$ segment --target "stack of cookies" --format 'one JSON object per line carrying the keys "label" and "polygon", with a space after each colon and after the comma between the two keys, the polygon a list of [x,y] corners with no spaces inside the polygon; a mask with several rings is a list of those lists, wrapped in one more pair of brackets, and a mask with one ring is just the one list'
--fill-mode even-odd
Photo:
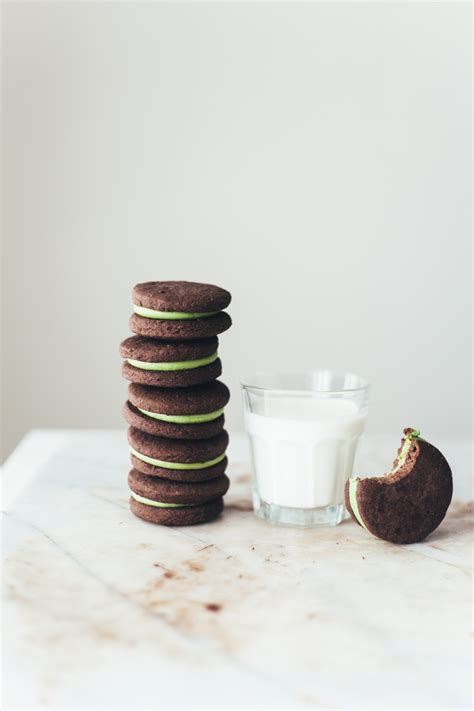
{"label": "stack of cookies", "polygon": [[122,373],[130,383],[123,414],[129,424],[128,437],[133,467],[128,478],[131,493],[130,506],[135,515],[150,522],[168,525],[187,525],[205,522],[217,517],[223,509],[223,496],[230,485],[226,475],[228,435],[224,428],[223,409],[230,397],[229,389],[217,379],[223,370],[217,353],[218,343],[217,335],[231,327],[230,316],[223,311],[231,301],[230,293],[216,286],[184,281],[138,283],[133,290],[133,313],[128,324],[135,335],[121,342],[120,353],[124,360]]}

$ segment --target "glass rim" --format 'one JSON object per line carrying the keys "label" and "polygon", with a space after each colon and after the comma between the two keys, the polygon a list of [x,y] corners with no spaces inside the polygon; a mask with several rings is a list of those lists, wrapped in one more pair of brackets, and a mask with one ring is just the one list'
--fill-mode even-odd
{"label": "glass rim", "polygon": [[[266,370],[257,371],[250,375],[240,377],[240,384],[242,389],[249,390],[272,393],[279,393],[287,395],[301,395],[312,396],[338,394],[351,394],[370,390],[371,383],[368,379],[358,374],[351,371],[337,370],[320,368],[316,369],[292,369]],[[288,375],[312,375],[316,373],[326,373],[335,376],[352,376],[359,379],[361,383],[358,387],[346,388],[337,388],[324,390],[320,389],[304,389],[279,387],[263,387],[259,385],[252,384],[258,377],[262,377]]]}

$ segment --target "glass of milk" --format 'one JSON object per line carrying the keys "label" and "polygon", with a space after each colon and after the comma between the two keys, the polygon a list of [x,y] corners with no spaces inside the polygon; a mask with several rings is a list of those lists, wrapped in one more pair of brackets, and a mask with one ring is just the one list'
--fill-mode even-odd
{"label": "glass of milk", "polygon": [[308,527],[323,525],[337,525],[344,517],[344,484],[351,475],[358,441],[363,431],[367,414],[369,383],[356,374],[323,370],[309,371],[289,371],[259,372],[241,381],[246,428],[251,446],[253,469],[253,503],[256,514],[272,523]]}

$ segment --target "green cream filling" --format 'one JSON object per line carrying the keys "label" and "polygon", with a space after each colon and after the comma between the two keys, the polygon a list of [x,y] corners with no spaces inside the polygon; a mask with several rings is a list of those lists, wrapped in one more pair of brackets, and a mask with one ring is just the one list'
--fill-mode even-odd
{"label": "green cream filling", "polygon": [[130,446],[130,450],[134,456],[146,463],[159,467],[168,469],[185,470],[201,469],[213,466],[221,461],[226,457],[226,451],[214,459],[205,462],[181,463],[172,462],[155,459],[139,453]]}
{"label": "green cream filling", "polygon": [[360,479],[349,479],[349,499],[352,510],[356,518],[362,527],[368,530],[360,514],[357,499],[357,487]]}
{"label": "green cream filling", "polygon": [[217,314],[220,311],[208,312],[175,312],[167,311],[169,312],[155,310],[145,307],[133,304],[133,309],[136,314],[146,318],[169,320],[184,320],[204,318]]}
{"label": "green cream filling", "polygon": [[216,419],[223,414],[224,408],[209,413],[192,415],[169,415],[154,413],[140,408],[136,408],[142,413],[151,418],[167,422],[182,424],[190,424],[208,422]]}
{"label": "green cream filling", "polygon": [[128,363],[134,367],[150,371],[173,371],[194,369],[214,362],[218,358],[218,354],[216,351],[215,353],[204,358],[193,360],[177,362],[149,362],[132,359],[127,359]]}
{"label": "green cream filling", "polygon": [[195,506],[199,504],[183,504],[167,503],[151,500],[142,496],[131,491],[131,497],[136,500],[136,501],[146,505],[151,506],[162,508],[179,508],[184,507]]}
{"label": "green cream filling", "polygon": [[412,445],[414,439],[419,438],[420,434],[420,430],[412,430],[406,437],[399,455],[398,456],[398,463],[387,476],[395,473],[404,465],[409,451]]}

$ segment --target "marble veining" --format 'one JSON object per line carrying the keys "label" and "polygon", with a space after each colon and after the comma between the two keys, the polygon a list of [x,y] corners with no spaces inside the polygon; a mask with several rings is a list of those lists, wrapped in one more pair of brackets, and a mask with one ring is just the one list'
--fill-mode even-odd
{"label": "marble veining", "polygon": [[[442,526],[423,543],[399,547],[377,540],[349,520],[334,528],[305,530],[271,527],[252,514],[247,447],[241,435],[233,436],[230,451],[231,487],[224,516],[210,524],[187,528],[164,528],[145,523],[129,514],[126,481],[128,454],[123,432],[35,431],[26,438],[4,468],[4,707],[61,709],[232,708],[462,709],[471,707],[470,637],[472,506],[466,495],[470,490],[470,464],[465,443],[451,443],[445,453],[456,462],[455,499]],[[361,449],[357,470],[379,472],[388,466],[398,443],[389,438],[367,439]]]}

